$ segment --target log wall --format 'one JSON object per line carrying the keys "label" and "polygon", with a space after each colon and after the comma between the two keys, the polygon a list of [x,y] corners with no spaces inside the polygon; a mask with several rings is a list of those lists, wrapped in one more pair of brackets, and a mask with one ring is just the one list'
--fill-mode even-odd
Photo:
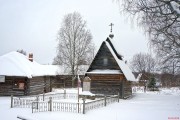
{"label": "log wall", "polygon": [[19,96],[26,95],[26,90],[27,90],[26,86],[24,90],[15,88],[13,87],[14,85],[14,80],[17,78],[22,78],[20,79],[24,80],[25,85],[27,81],[27,78],[17,77],[11,76],[13,77],[5,77],[5,82],[0,82],[0,96],[6,96],[15,95]]}
{"label": "log wall", "polygon": [[[74,76],[70,75],[59,75],[55,77],[52,79],[52,88],[65,88],[63,87],[68,88],[70,88],[77,87],[77,76],[75,80],[74,79],[74,84],[72,81],[72,77]],[[84,75],[79,75],[81,81],[81,83],[84,77]]]}
{"label": "log wall", "polygon": [[112,95],[116,95],[120,92],[122,91],[119,91],[123,88],[121,88],[122,86],[122,81],[124,77],[125,76],[118,74],[120,75],[104,74],[105,75],[101,74],[88,74],[88,75],[91,80],[91,92],[95,94],[103,94]]}
{"label": "log wall", "polygon": [[126,98],[130,97],[132,94],[132,90],[131,83],[133,82],[125,80],[124,81],[124,87],[123,85],[124,91],[124,96],[122,97]]}
{"label": "log wall", "polygon": [[42,77],[34,77],[30,79],[29,78],[28,87],[28,95],[35,95],[44,93],[45,84],[44,79],[44,77],[40,76]]}
{"label": "log wall", "polygon": [[88,76],[91,80],[91,92],[95,94],[99,94],[114,95],[120,94],[120,98],[126,98],[132,95],[131,82],[126,80],[123,74],[116,75],[108,74],[102,75],[104,74],[88,74]]}

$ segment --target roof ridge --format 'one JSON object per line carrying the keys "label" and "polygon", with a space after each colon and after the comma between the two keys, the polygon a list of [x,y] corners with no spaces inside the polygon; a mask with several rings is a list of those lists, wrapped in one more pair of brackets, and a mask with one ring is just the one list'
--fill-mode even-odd
{"label": "roof ridge", "polygon": [[118,58],[118,59],[123,60],[122,58],[123,56],[118,53],[114,46],[108,36],[106,40],[108,42],[115,54]]}

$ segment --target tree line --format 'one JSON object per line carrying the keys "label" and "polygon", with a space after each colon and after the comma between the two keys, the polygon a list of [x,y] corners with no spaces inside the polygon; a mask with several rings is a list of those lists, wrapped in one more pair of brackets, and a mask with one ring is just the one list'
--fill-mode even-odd
{"label": "tree line", "polygon": [[180,1],[178,0],[121,0],[123,1],[117,0],[120,4],[121,9],[121,13],[127,15],[129,19],[133,21],[137,21],[139,27],[143,28],[145,35],[146,33],[149,37],[150,48],[153,49],[156,55],[154,58],[149,54],[143,53],[139,53],[134,56],[131,62],[131,65],[134,71],[143,72],[153,73],[157,72],[162,74],[162,77],[163,81],[169,80],[170,82],[167,84],[172,84],[173,82],[174,81],[180,78]]}

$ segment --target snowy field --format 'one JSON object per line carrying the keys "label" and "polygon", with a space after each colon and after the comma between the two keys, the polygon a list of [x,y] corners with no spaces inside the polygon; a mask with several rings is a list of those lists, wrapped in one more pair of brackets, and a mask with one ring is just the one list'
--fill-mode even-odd
{"label": "snowy field", "polygon": [[158,92],[136,93],[134,93],[133,97],[130,99],[124,100],[120,100],[120,102],[118,103],[111,104],[105,107],[89,111],[85,114],[72,113],[62,112],[48,112],[34,113],[32,114],[30,108],[10,108],[10,97],[0,97],[0,120],[18,120],[16,115],[22,116],[28,118],[32,120],[180,120],[180,88],[175,88],[177,89],[160,89],[163,91]]}

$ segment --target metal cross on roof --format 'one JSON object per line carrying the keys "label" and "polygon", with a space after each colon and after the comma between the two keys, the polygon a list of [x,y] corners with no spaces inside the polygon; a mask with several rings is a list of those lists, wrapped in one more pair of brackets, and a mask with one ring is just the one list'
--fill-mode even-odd
{"label": "metal cross on roof", "polygon": [[108,26],[111,26],[111,30],[110,30],[112,33],[112,27],[115,25],[112,23]]}

